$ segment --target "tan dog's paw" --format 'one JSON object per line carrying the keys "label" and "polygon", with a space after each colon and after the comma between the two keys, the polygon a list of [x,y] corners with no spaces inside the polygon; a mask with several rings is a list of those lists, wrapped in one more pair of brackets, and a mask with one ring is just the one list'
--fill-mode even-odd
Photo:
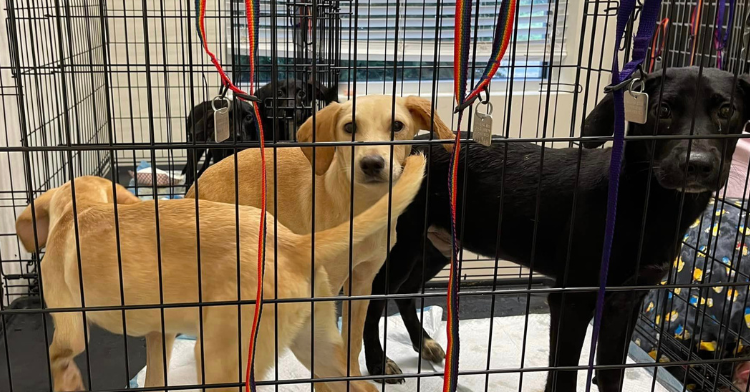
{"label": "tan dog's paw", "polygon": [[85,391],[85,389],[80,372],[76,365],[68,366],[57,375],[54,385],[56,391],[66,392],[79,391]]}
{"label": "tan dog's paw", "polygon": [[422,352],[422,358],[434,363],[441,363],[445,357],[445,353],[439,343],[432,339],[425,339],[424,342]]}
{"label": "tan dog's paw", "polygon": [[[404,374],[400,368],[394,361],[389,358],[386,358],[385,375],[393,375]],[[389,384],[401,384],[405,382],[405,378],[385,378],[385,382]]]}
{"label": "tan dog's paw", "polygon": [[356,381],[351,383],[353,392],[378,392],[378,391],[377,387],[373,384],[369,382],[365,381]]}

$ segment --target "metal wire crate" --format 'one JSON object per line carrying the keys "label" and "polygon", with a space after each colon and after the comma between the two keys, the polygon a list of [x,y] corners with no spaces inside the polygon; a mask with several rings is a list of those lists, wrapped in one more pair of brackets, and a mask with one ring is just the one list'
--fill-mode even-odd
{"label": "metal wire crate", "polygon": [[[221,83],[197,36],[194,1],[6,0],[0,16],[4,33],[0,39],[0,137],[0,274],[2,278],[2,320],[5,366],[0,366],[0,386],[6,379],[10,390],[53,390],[48,379],[32,386],[18,377],[29,362],[42,374],[52,322],[44,316],[38,272],[45,254],[28,254],[15,236],[14,222],[29,202],[46,191],[83,175],[101,176],[122,184],[141,198],[173,199],[183,197],[188,187],[180,182],[180,173],[191,159],[195,170],[210,158],[196,158],[192,153],[221,147],[233,153],[257,146],[256,140],[231,139],[221,146],[211,139],[193,140],[190,110],[221,94]],[[372,94],[425,96],[453,130],[459,126],[453,112],[453,21],[456,3],[448,0],[348,0],[279,1],[262,0],[256,87],[283,80],[312,81],[337,90],[341,102]],[[554,148],[578,146],[581,125],[609,82],[614,49],[613,35],[618,1],[520,0],[514,36],[488,98],[495,108],[494,133],[515,142],[531,142]],[[541,342],[526,337],[537,315],[547,313],[541,296],[553,292],[554,281],[504,260],[462,251],[462,319],[477,320],[518,317],[523,330],[522,355]],[[665,66],[716,66],[717,58],[712,38],[716,28],[717,1],[663,1],[661,16],[671,18],[662,56]],[[247,88],[249,60],[244,3],[238,0],[208,2],[207,28],[210,45],[237,85]],[[97,335],[112,342],[112,354],[89,354],[78,362],[89,373],[87,382],[92,390],[138,389],[137,373],[144,365],[143,340]],[[689,363],[681,384],[697,383],[706,390],[729,387],[733,381],[720,371],[724,358],[701,358],[666,333],[643,312],[636,330],[644,338],[663,348],[663,356]],[[482,367],[462,375],[464,380],[481,377],[477,388],[488,391],[498,387],[491,382],[515,376],[508,390],[525,390],[535,383],[535,374],[548,370],[523,363],[496,367],[491,320]],[[748,72],[750,13],[746,0],[731,2],[735,18],[724,22],[732,37],[724,51],[725,69],[736,74]],[[479,79],[488,56],[500,2],[480,0],[474,5],[470,78]],[[32,338],[46,345],[35,352],[35,363],[19,359],[8,328],[33,313],[24,307],[38,310],[33,323],[42,330]],[[318,97],[308,104],[276,92],[267,102],[269,117],[298,129],[297,111],[322,109],[323,103]],[[444,306],[447,268],[414,294],[419,308]],[[410,386],[430,391],[442,370],[428,371],[417,365],[418,371],[406,374]],[[130,172],[162,170],[174,179],[165,185],[143,185]],[[280,378],[278,364],[273,379],[265,382],[279,388],[314,384],[310,374],[292,380]],[[632,368],[653,372],[650,390],[669,389],[656,369],[667,365],[640,362]],[[272,146],[294,146],[296,134],[277,131],[269,142]],[[630,24],[621,56],[629,56],[634,26]],[[116,357],[116,366],[105,360],[97,365],[97,355]],[[729,334],[736,322],[717,320]],[[462,130],[474,121],[472,116],[465,116]],[[386,315],[395,315],[396,308],[386,306]],[[390,306],[400,296],[389,292]],[[696,7],[702,16],[693,22]],[[185,389],[171,384],[167,389]],[[699,34],[690,33],[697,24]]]}

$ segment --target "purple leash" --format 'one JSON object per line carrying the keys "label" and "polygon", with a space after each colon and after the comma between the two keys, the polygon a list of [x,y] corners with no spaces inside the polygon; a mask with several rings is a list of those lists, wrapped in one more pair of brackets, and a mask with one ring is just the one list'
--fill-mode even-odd
{"label": "purple leash", "polygon": [[619,72],[618,48],[620,48],[625,29],[629,19],[635,8],[636,0],[621,0],[617,18],[615,51],[612,69],[612,89],[615,113],[614,134],[609,176],[608,199],[605,234],[600,273],[600,285],[597,298],[588,369],[586,392],[590,392],[596,348],[600,331],[611,250],[615,228],[618,192],[624,145],[625,121],[623,87],[640,64],[644,62],[647,54],[649,43],[654,33],[659,15],[661,0],[645,0],[641,14],[638,32],[634,39],[632,60],[624,66],[623,70]]}
{"label": "purple leash", "polygon": [[[732,23],[734,15],[735,4],[735,0],[722,0],[717,3],[717,8],[716,25],[714,35],[714,44],[716,51],[716,67],[723,70],[725,66],[725,61],[723,53],[730,36]],[[726,30],[723,26],[726,3],[729,3],[729,12]],[[722,33],[722,29],[724,29],[723,35]]]}

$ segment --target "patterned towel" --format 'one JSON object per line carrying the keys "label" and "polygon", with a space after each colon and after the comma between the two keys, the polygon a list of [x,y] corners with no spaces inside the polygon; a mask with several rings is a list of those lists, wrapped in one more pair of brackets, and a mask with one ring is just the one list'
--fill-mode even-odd
{"label": "patterned towel", "polygon": [[[674,289],[654,289],[646,296],[633,338],[634,342],[656,359],[659,336],[663,337],[657,359],[662,362],[689,360],[691,352],[703,359],[716,359],[737,357],[750,343],[750,305],[747,301],[748,285],[750,274],[750,257],[748,251],[750,244],[750,229],[746,228],[748,203],[738,199],[728,199],[724,202],[711,202],[702,216],[692,224],[683,239],[680,254],[673,264],[670,274],[662,283],[682,285]],[[728,364],[711,364],[731,380],[732,366]],[[685,368],[677,366],[668,368],[679,380],[683,380]],[[695,287],[706,283],[741,284],[736,286],[723,286]],[[687,380],[697,391],[702,382],[693,377]]]}

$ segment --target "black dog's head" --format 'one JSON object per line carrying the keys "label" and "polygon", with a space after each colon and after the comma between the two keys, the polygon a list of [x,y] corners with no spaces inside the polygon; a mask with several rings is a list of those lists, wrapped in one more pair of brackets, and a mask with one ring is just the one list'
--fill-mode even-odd
{"label": "black dog's head", "polygon": [[[298,127],[312,116],[312,101],[313,97],[328,104],[339,99],[336,84],[328,89],[317,83],[289,79],[276,82],[271,82],[257,89],[254,94],[260,99],[259,109],[266,139],[270,141],[273,137],[273,126],[275,121],[280,140],[292,136],[296,133],[294,126]],[[217,99],[203,102],[194,107],[187,118],[187,140],[192,142],[194,131],[196,142],[214,141],[214,110],[227,107],[230,101]],[[230,140],[247,141],[256,139],[255,118],[252,105],[248,102],[240,100],[235,100],[230,107],[229,117],[231,129],[234,130],[234,140],[230,135]],[[274,91],[276,91],[277,112],[275,116],[273,111],[274,97]]]}
{"label": "black dog's head", "polygon": [[[750,119],[750,80],[746,74],[736,79],[734,74],[716,69],[702,69],[702,76],[698,67],[668,69],[665,76],[661,71],[646,76],[644,90],[649,96],[648,116],[645,124],[630,123],[628,135],[696,135],[741,134],[746,122]],[[653,151],[653,175],[662,187],[694,193],[717,190],[726,184],[737,138],[689,139],[672,139],[646,140],[631,140],[626,143],[624,164],[626,169],[643,170],[650,164]],[[608,136],[614,133],[614,105],[612,94],[608,94],[594,109],[586,119],[581,136]],[[604,144],[599,142],[585,142],[583,147],[594,148]]]}
{"label": "black dog's head", "polygon": [[277,126],[290,122],[298,127],[312,115],[313,110],[312,105],[313,97],[319,101],[323,101],[327,104],[338,101],[338,87],[334,84],[331,88],[326,88],[316,81],[303,82],[299,80],[287,79],[276,82],[272,82],[256,90],[255,94],[259,99],[264,112],[263,117],[277,120]]}

